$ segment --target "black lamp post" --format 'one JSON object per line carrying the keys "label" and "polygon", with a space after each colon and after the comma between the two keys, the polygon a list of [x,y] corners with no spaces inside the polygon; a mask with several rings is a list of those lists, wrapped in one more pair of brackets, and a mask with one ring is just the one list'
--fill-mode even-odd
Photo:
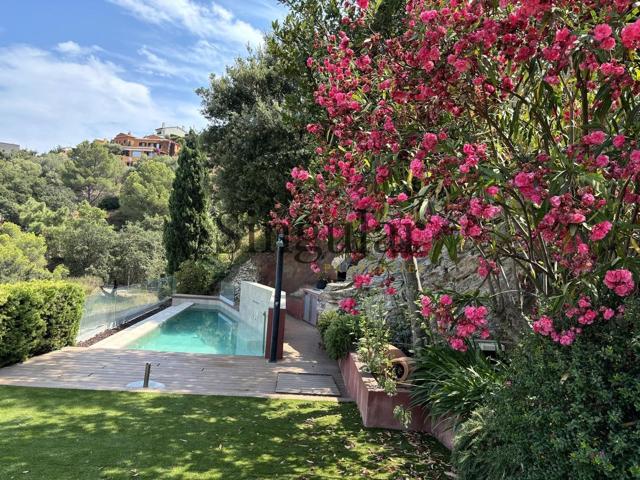
{"label": "black lamp post", "polygon": [[276,244],[277,248],[276,255],[276,273],[275,286],[274,311],[272,325],[270,351],[270,355],[269,362],[276,362],[277,358],[278,336],[279,332],[280,320],[282,282],[283,266],[284,244],[284,234],[279,234]]}

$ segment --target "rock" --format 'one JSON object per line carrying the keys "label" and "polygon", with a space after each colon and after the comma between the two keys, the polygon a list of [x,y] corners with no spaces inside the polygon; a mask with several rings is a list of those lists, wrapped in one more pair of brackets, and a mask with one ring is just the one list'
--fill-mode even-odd
{"label": "rock", "polygon": [[252,258],[250,258],[241,264],[234,266],[222,282],[222,290],[225,290],[224,286],[232,286],[226,288],[233,288],[233,294],[235,303],[238,303],[240,298],[240,287],[242,281],[259,282],[259,271],[255,263]]}
{"label": "rock", "polygon": [[[382,289],[375,289],[373,295],[383,302],[387,312],[387,321],[392,331],[392,342],[398,346],[407,345],[411,338],[407,313],[408,308],[418,308],[407,304],[407,300],[403,295],[402,259],[397,259],[390,262],[380,254],[367,257],[350,267],[347,273],[348,282],[330,283],[320,297],[319,311],[338,309],[339,301],[345,298],[353,296],[357,293],[352,283],[355,276],[367,272],[373,272],[384,263],[385,269],[382,275],[374,276],[372,280],[372,285],[380,285],[389,275],[394,278],[390,285],[395,288],[398,293],[392,296],[384,293]],[[452,260],[444,250],[437,264],[425,257],[417,260],[423,291],[451,290],[463,293],[480,289],[481,293],[486,294],[490,293],[488,285],[477,273],[478,263],[478,257],[474,252],[468,251],[460,253],[457,263]],[[511,271],[507,268],[507,276],[513,275]],[[494,323],[490,315],[489,317],[490,324]]]}

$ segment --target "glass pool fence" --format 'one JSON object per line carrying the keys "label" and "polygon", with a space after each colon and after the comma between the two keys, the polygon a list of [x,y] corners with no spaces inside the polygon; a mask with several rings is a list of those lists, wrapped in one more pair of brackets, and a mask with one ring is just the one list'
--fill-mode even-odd
{"label": "glass pool fence", "polygon": [[170,298],[175,292],[175,282],[173,277],[164,277],[159,279],[150,280],[139,284],[124,286],[105,286],[96,288],[87,296],[81,321],[77,341],[83,341],[91,338],[107,330],[115,328],[126,323],[136,317],[142,315],[155,309]]}

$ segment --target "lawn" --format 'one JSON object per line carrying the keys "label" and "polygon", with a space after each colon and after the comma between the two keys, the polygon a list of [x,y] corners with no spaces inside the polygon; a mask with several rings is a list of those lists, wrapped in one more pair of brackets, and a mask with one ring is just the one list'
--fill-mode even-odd
{"label": "lawn", "polygon": [[392,479],[446,479],[448,470],[446,450],[434,440],[424,436],[363,428],[355,405],[316,401],[273,400],[250,398],[84,391],[9,387],[0,387],[0,479],[72,480],[77,479],[259,479],[278,478],[287,479],[343,478]]}

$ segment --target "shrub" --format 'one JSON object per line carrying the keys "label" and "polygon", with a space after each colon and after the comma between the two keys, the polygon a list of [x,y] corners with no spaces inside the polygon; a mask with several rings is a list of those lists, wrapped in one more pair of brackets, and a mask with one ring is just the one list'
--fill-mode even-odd
{"label": "shrub", "polygon": [[72,283],[57,281],[34,281],[0,285],[0,366],[25,360],[30,356],[61,348],[73,344],[78,331],[85,295],[81,287]]}
{"label": "shrub", "polygon": [[82,316],[85,297],[84,291],[76,285],[64,282],[55,282],[48,285],[43,285],[39,287],[42,293],[44,300],[43,310],[41,316],[46,324],[45,334],[35,353],[43,353],[55,350],[74,344]]}
{"label": "shrub", "polygon": [[337,359],[344,358],[354,347],[359,335],[358,317],[342,313],[338,313],[330,322],[325,318],[324,324],[329,324],[324,328],[323,343],[326,351],[329,357],[333,359]]}
{"label": "shrub", "polygon": [[397,387],[396,378],[388,351],[388,347],[390,339],[390,330],[386,320],[387,309],[377,296],[369,296],[362,301],[363,313],[360,324],[361,334],[358,343],[358,357],[365,365],[367,369],[376,379],[379,385],[390,395],[395,394]]}
{"label": "shrub", "polygon": [[427,407],[434,416],[452,415],[465,420],[485,399],[492,390],[499,387],[503,381],[503,371],[502,364],[493,362],[485,357],[481,351],[475,348],[469,348],[465,351],[457,351],[443,345],[433,345],[420,350],[416,357],[416,368],[412,378],[413,384],[411,395],[413,404]]}
{"label": "shrub", "polygon": [[338,318],[342,314],[336,310],[328,310],[322,312],[319,316],[316,326],[319,331],[322,340],[324,340],[324,336],[326,331],[330,324]]}
{"label": "shrub", "polygon": [[177,293],[200,295],[210,295],[213,291],[216,285],[225,277],[228,272],[228,267],[226,264],[214,259],[208,260],[188,260],[182,263],[175,275]]}
{"label": "shrub", "polygon": [[636,303],[626,307],[626,318],[613,320],[605,325],[594,325],[577,338],[572,348],[567,349],[540,338],[528,338],[514,353],[508,382],[505,387],[489,398],[484,408],[463,426],[457,439],[454,457],[462,480],[494,478],[499,479],[627,479],[640,477],[640,336],[640,330],[636,322],[640,309]]}

